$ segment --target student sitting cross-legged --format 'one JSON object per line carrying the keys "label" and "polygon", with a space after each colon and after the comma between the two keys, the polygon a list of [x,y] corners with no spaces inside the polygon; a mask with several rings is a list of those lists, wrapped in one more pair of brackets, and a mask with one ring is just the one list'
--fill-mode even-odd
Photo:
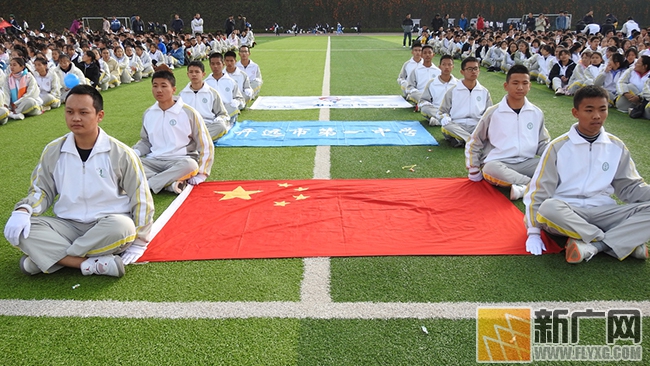
{"label": "student sitting cross-legged", "polygon": [[[528,234],[526,250],[539,256],[545,248],[540,236],[541,230],[568,237],[566,248],[566,260],[569,264],[587,261],[602,251],[620,260],[630,257],[644,260],[648,259],[648,249],[646,244],[650,238],[650,188],[637,171],[629,151],[621,140],[605,131],[603,125],[608,115],[608,92],[601,87],[587,86],[578,90],[574,97],[572,115],[579,120],[567,132],[551,142],[542,156],[524,198],[526,207],[525,218]],[[619,205],[612,197],[613,193],[624,204]]]}
{"label": "student sitting cross-legged", "polygon": [[530,76],[527,68],[522,65],[514,65],[509,70],[504,85],[507,95],[497,104],[488,108],[477,125],[465,149],[466,165],[469,172],[469,179],[477,182],[484,178],[490,183],[497,186],[511,187],[510,199],[515,200],[521,198],[539,162],[538,156],[542,154],[550,140],[549,134],[545,127],[543,113],[540,108],[529,102],[526,96],[530,89]]}

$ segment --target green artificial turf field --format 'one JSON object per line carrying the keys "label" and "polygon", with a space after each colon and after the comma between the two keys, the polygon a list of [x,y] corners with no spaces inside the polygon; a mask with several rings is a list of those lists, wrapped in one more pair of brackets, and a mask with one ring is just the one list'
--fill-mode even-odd
{"label": "green artificial turf field", "polygon": [[[428,256],[333,258],[314,262],[302,259],[201,261],[158,263],[127,266],[127,275],[119,279],[97,276],[83,277],[77,270],[65,269],[51,275],[24,276],[17,267],[21,253],[2,238],[0,250],[0,365],[76,365],[139,364],[210,365],[468,365],[476,362],[476,321],[460,311],[489,303],[589,302],[583,306],[604,310],[596,301],[626,301],[627,306],[649,308],[650,290],[645,283],[650,274],[649,265],[633,259],[620,262],[603,254],[581,265],[567,265],[562,254],[541,256],[433,257]],[[440,143],[439,147],[405,146],[331,147],[331,179],[360,179],[465,177],[463,149],[451,149],[443,140],[439,127],[428,127],[421,115],[410,110],[334,109],[329,112],[330,120],[420,120]],[[331,36],[330,95],[383,95],[400,93],[396,78],[402,64],[411,56],[401,45],[401,36]],[[261,66],[264,79],[262,96],[305,96],[321,94],[328,40],[326,36],[260,37],[250,56]],[[4,177],[0,199],[0,222],[4,225],[15,203],[27,193],[30,175],[45,144],[66,132],[62,108],[0,127],[0,176]],[[312,179],[316,147],[284,148],[216,148],[211,180]],[[148,80],[104,92],[106,116],[101,126],[111,135],[132,146],[138,140],[142,112],[154,102]],[[644,141],[650,134],[650,121],[633,120],[612,109],[605,128],[626,142],[642,176],[650,177],[650,154]],[[527,97],[544,111],[548,130],[553,138],[567,131],[572,122],[570,97],[556,97],[546,88],[535,83]],[[285,120],[319,120],[319,110],[283,111],[246,111],[238,120],[278,121]],[[505,75],[483,71],[478,80],[490,90],[495,104],[503,98]],[[604,344],[602,321],[585,321],[581,329],[582,344]],[[157,218],[176,196],[164,192],[154,197]],[[184,68],[175,71],[179,91],[188,83]],[[427,308],[425,317],[408,312],[409,302]],[[372,311],[373,304],[355,308],[357,303],[387,304],[386,313]],[[438,302],[445,310],[439,314],[429,309]],[[543,364],[595,364],[580,361]],[[414,173],[400,167],[417,164]],[[643,333],[650,331],[646,317]],[[407,222],[396,230],[409,230]],[[642,347],[649,349],[650,343],[644,339]],[[458,62],[453,73],[460,77]],[[223,314],[212,306],[223,306]],[[156,311],[158,304],[168,311]]]}

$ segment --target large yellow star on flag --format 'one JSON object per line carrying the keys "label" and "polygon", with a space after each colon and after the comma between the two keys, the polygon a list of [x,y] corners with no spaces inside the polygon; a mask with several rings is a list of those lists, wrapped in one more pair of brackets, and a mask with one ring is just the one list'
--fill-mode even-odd
{"label": "large yellow star on flag", "polygon": [[250,200],[252,194],[260,193],[262,190],[251,191],[247,191],[240,186],[231,191],[214,191],[215,193],[225,195],[219,200],[227,200],[237,198],[245,200]]}

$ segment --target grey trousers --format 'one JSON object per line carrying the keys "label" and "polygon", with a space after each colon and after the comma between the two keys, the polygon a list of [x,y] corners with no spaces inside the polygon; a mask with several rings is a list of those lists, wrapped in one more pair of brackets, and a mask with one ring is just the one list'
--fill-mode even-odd
{"label": "grey trousers", "polygon": [[452,122],[442,127],[441,130],[446,140],[456,140],[460,145],[459,147],[463,146],[467,142],[468,142],[472,134],[476,127],[475,125],[469,125],[458,123]]}
{"label": "grey trousers", "polygon": [[27,239],[20,235],[19,247],[44,273],[51,273],[63,267],[55,264],[66,256],[89,257],[120,253],[127,249],[136,238],[136,229],[133,220],[126,215],[112,214],[91,223],[81,223],[74,221],[55,217],[43,216],[32,216],[31,221],[30,233]]}
{"label": "grey trousers", "polygon": [[158,193],[166,187],[176,181],[186,180],[197,174],[198,170],[198,163],[192,158],[188,156],[180,159],[170,160],[164,160],[142,157],[141,159],[150,188],[154,193]]}
{"label": "grey trousers", "polygon": [[619,205],[612,205],[587,208],[574,207],[563,201],[555,199],[548,199],[539,206],[537,219],[543,229],[548,232],[582,240],[586,242],[602,241],[611,248],[615,257],[622,260],[632,253],[634,249],[650,240],[650,202]]}
{"label": "grey trousers", "polygon": [[485,163],[482,169],[484,179],[494,185],[507,187],[513,184],[526,185],[530,182],[531,178],[534,173],[539,161],[539,158],[532,158],[520,163],[507,163],[500,161],[492,161]]}

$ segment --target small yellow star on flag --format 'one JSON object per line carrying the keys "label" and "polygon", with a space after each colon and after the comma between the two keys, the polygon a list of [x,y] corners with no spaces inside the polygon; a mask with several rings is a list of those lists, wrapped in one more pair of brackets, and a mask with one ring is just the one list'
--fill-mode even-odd
{"label": "small yellow star on flag", "polygon": [[250,200],[252,194],[260,193],[262,190],[251,191],[247,191],[240,186],[231,191],[214,191],[215,193],[225,195],[219,200],[227,200],[237,198],[245,200]]}
{"label": "small yellow star on flag", "polygon": [[304,200],[308,198],[309,198],[309,196],[305,196],[301,194],[298,196],[292,196],[297,200]]}
{"label": "small yellow star on flag", "polygon": [[299,187],[293,190],[297,191],[301,192],[299,191],[305,191],[309,189],[310,188]]}
{"label": "small yellow star on flag", "polygon": [[291,186],[291,184],[287,183],[278,183],[278,186],[282,187],[286,187],[284,188]]}
{"label": "small yellow star on flag", "polygon": [[274,202],[274,206],[281,206],[283,207],[289,204],[290,204],[290,202],[282,201],[280,202]]}

